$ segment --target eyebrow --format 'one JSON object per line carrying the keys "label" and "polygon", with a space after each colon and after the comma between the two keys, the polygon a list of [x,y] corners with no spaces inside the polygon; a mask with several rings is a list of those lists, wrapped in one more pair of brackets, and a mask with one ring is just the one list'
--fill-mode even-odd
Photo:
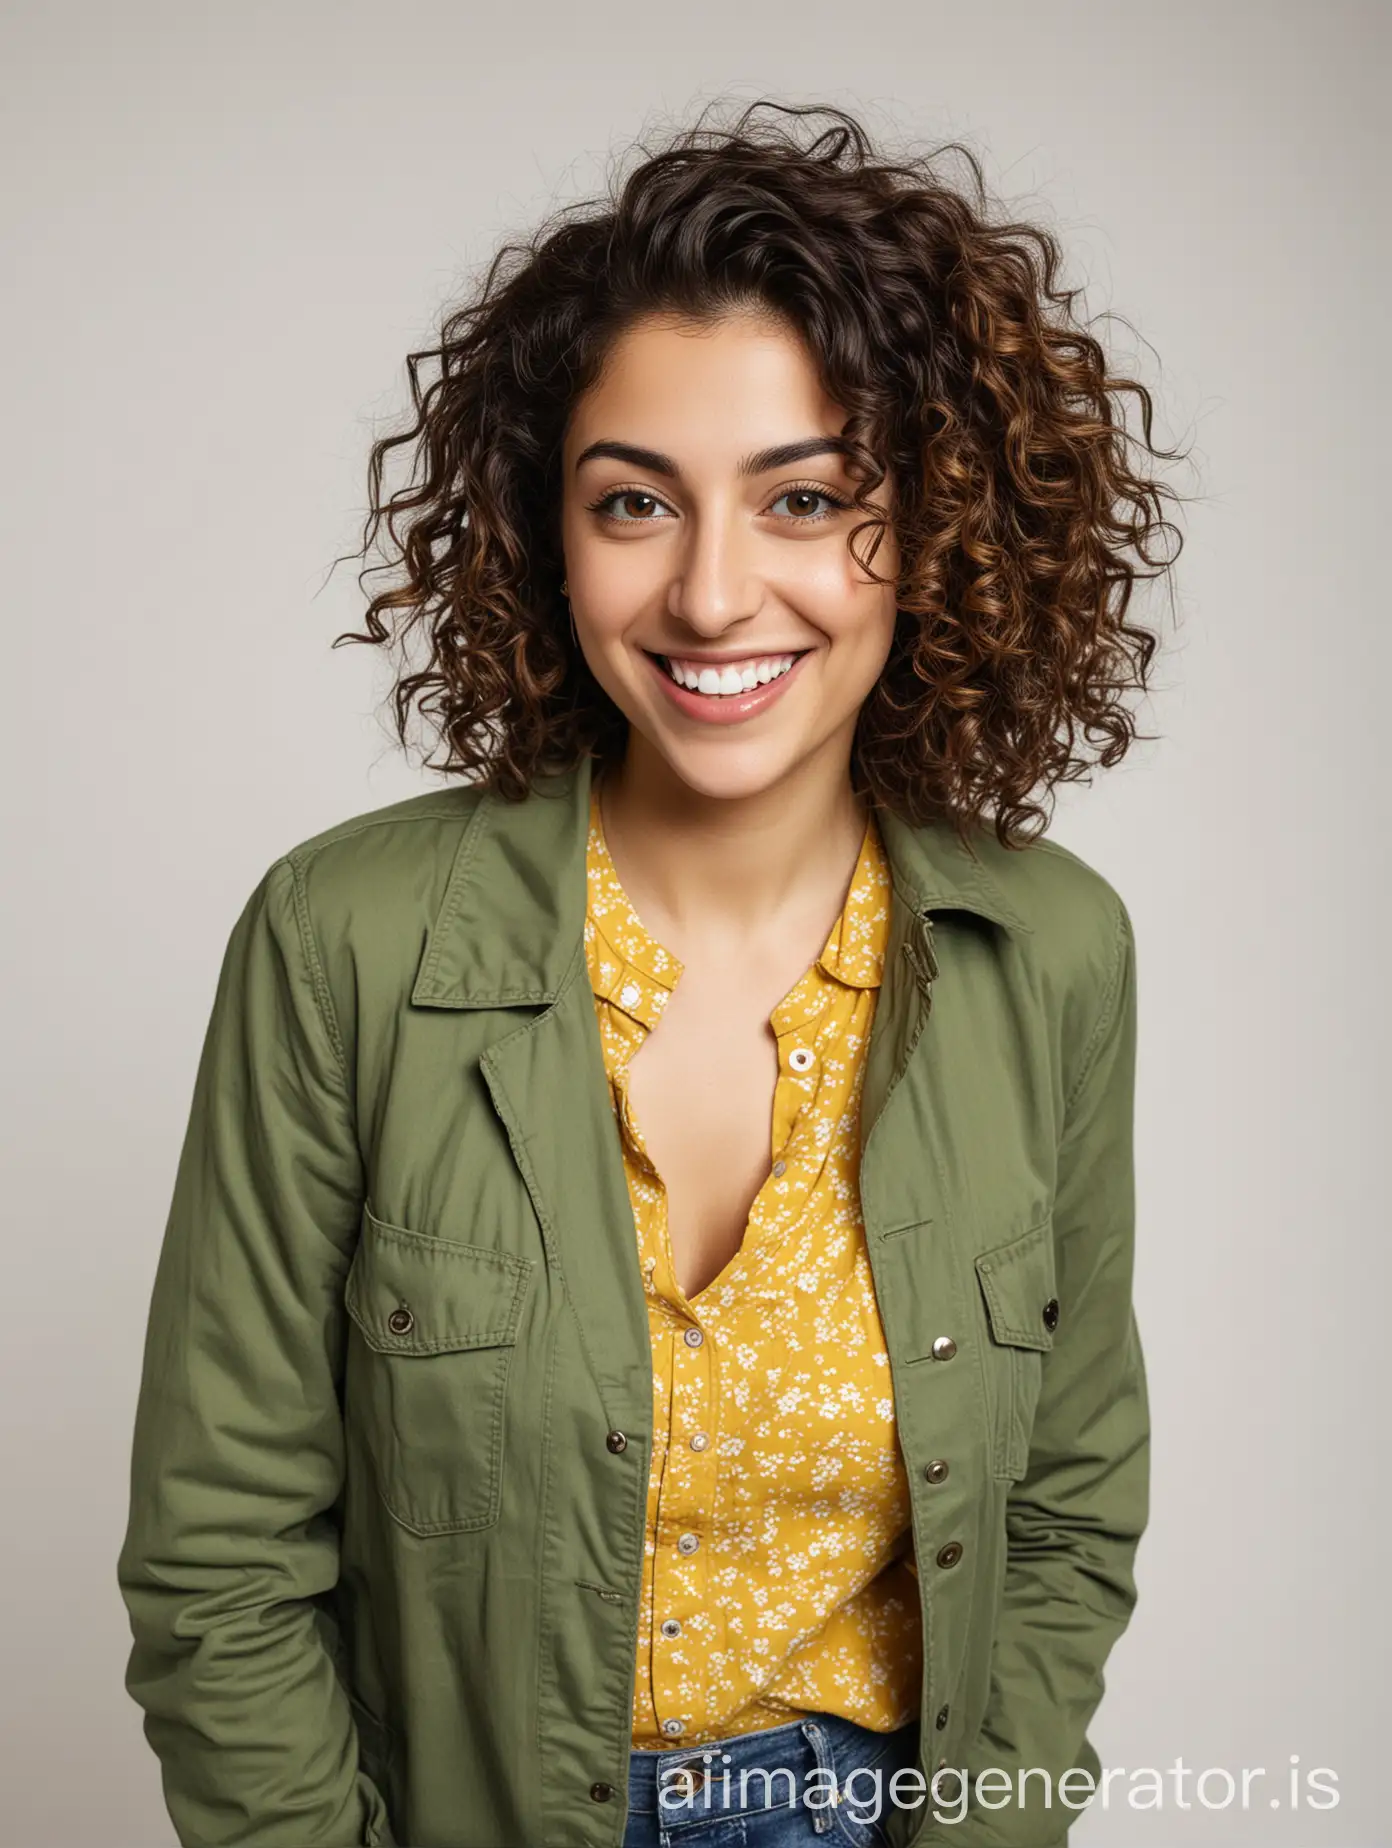
{"label": "eyebrow", "polygon": [[[740,462],[737,472],[741,477],[755,475],[786,467],[811,457],[829,454],[847,455],[850,447],[844,439],[828,435],[819,435],[772,447],[751,454]],[[625,462],[632,466],[671,478],[679,477],[680,469],[671,458],[657,451],[612,440],[601,440],[590,445],[576,458],[576,470],[588,460],[602,457]]]}

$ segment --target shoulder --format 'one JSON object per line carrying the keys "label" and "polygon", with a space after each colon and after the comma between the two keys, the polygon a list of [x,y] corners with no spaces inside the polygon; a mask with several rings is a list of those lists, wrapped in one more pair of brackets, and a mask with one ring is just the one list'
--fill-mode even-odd
{"label": "shoulder", "polygon": [[355,814],[288,847],[279,858],[306,874],[312,867],[348,875],[386,855],[404,853],[413,858],[459,835],[482,799],[482,790],[459,785],[426,792],[385,806]]}
{"label": "shoulder", "polygon": [[1032,970],[1032,979],[1060,1022],[1065,1042],[1081,1050],[1106,1031],[1135,995],[1135,944],[1133,923],[1127,904],[1117,887],[1098,867],[1056,841],[1043,836],[1024,848],[1005,848],[989,831],[973,844],[986,876],[1027,929],[1014,935]]}
{"label": "shoulder", "polygon": [[351,939],[361,948],[407,942],[428,925],[444,895],[460,845],[484,795],[478,788],[458,784],[356,814],[287,847],[268,870],[266,879],[280,879],[293,888],[311,931],[326,951]]}
{"label": "shoulder", "polygon": [[987,875],[1037,939],[1039,948],[1047,952],[1066,946],[1113,954],[1132,923],[1121,892],[1098,867],[1055,840],[1043,837],[1022,848],[1006,848],[989,832],[975,842],[975,850]]}

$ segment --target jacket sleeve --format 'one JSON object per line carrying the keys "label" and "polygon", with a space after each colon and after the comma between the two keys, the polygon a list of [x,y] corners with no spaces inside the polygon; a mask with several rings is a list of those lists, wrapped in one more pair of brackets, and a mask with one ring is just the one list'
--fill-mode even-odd
{"label": "jacket sleeve", "polygon": [[[1145,1369],[1132,1302],[1134,1243],[1133,1115],[1136,1053],[1136,960],[1131,920],[1114,894],[1116,936],[1109,978],[1068,1094],[1059,1149],[1053,1223],[1059,1320],[1043,1372],[1026,1475],[1012,1487],[1007,1509],[1007,1565],[987,1709],[980,1734],[959,1762],[968,1777],[967,1813],[941,1834],[962,1848],[1064,1848],[1069,1826],[1081,1814],[1102,1767],[1086,1731],[1104,1691],[1103,1662],[1130,1620],[1136,1599],[1133,1563],[1148,1516],[1150,1431]],[[986,1780],[987,1805],[978,1801],[976,1777],[989,1766],[1009,1775]],[[1049,1773],[1022,1781],[1019,1772],[1029,1766]],[[1058,1780],[1076,1766],[1061,1795]]]}
{"label": "jacket sleeve", "polygon": [[180,1844],[271,1848],[349,1848],[393,1844],[383,1798],[359,1765],[358,1742],[326,1596],[338,1577],[336,1506],[345,1465],[341,1413],[342,1287],[359,1223],[363,1179],[340,1044],[295,865],[282,859],[266,873],[244,908],[227,945],[201,1055],[150,1305],[132,1448],[129,1517],[117,1572],[134,1639],[125,1680],[161,1766],[165,1800]]}

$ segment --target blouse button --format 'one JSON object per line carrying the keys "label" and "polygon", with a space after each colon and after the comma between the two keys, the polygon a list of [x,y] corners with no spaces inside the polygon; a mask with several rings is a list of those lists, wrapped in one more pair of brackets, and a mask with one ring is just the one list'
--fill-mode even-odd
{"label": "blouse button", "polygon": [[636,984],[629,982],[621,990],[618,998],[621,1005],[626,1008],[632,1008],[640,998],[640,991]]}
{"label": "blouse button", "polygon": [[699,1545],[699,1538],[696,1534],[687,1532],[681,1535],[677,1543],[679,1552],[687,1556],[696,1551]]}
{"label": "blouse button", "polygon": [[704,1338],[702,1329],[696,1327],[688,1327],[684,1333],[684,1339],[687,1345],[694,1348],[701,1346]]}
{"label": "blouse button", "polygon": [[393,1311],[388,1318],[388,1328],[394,1335],[404,1335],[410,1332],[414,1326],[414,1317],[410,1309],[404,1306]]}
{"label": "blouse button", "polygon": [[681,1629],[680,1621],[675,1619],[668,1619],[663,1621],[660,1627],[662,1636],[669,1638],[674,1638],[680,1635]]}
{"label": "blouse button", "polygon": [[780,1159],[775,1161],[772,1167],[772,1174],[776,1177],[781,1177],[786,1171],[786,1162]]}
{"label": "blouse button", "polygon": [[672,1736],[680,1735],[684,1729],[684,1722],[675,1718],[662,1721],[662,1730],[665,1735]]}
{"label": "blouse button", "polygon": [[702,1431],[694,1432],[689,1441],[689,1448],[694,1451],[704,1451],[709,1445],[709,1435]]}
{"label": "blouse button", "polygon": [[807,1071],[814,1064],[814,1055],[810,1049],[802,1047],[796,1047],[789,1052],[788,1059],[789,1066],[793,1071],[801,1073]]}

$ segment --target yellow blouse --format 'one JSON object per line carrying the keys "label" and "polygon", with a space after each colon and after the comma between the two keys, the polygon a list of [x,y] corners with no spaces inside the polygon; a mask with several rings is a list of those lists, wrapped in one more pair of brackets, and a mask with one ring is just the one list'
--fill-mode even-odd
{"label": "yellow blouse", "polygon": [[675,1278],[667,1232],[666,1195],[629,1104],[627,1066],[673,992],[683,965],[648,934],[622,888],[603,837],[597,786],[590,807],[586,952],[639,1242],[653,1361],[654,1429],[633,1717],[635,1748],[707,1743],[821,1711],[885,1732],[918,1715],[923,1643],[912,1557],[909,1495],[859,1202],[859,1103],[865,1050],[882,970],[889,914],[889,871],[871,815],[843,910],[819,956],[770,1015],[780,1058],[774,1099],[770,1173],[754,1201],[740,1248],[717,1277],[688,1301]]}

